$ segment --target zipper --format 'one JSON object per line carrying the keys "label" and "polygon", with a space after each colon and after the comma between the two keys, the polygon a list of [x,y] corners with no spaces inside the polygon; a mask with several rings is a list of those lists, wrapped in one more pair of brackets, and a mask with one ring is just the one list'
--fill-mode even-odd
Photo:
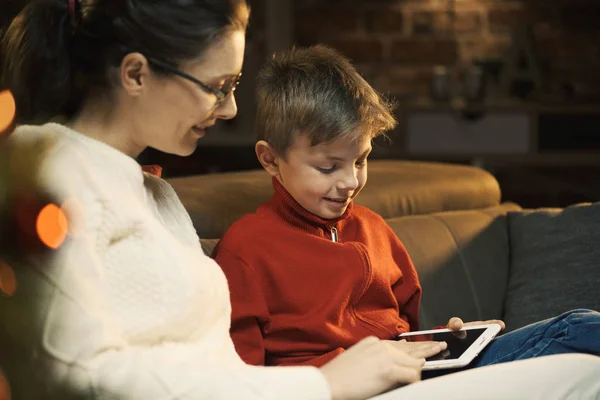
{"label": "zipper", "polygon": [[[365,246],[362,244],[357,243],[355,247],[361,259],[366,271],[365,282],[361,289],[357,293],[356,297],[352,300],[350,309],[353,314],[358,320],[362,321],[366,328],[373,332],[378,336],[390,334],[389,330],[384,326],[374,321],[369,320],[358,313],[356,309],[356,305],[365,293],[372,282],[372,267]],[[390,335],[395,336],[395,329]]]}
{"label": "zipper", "polygon": [[331,233],[331,238],[332,242],[336,242],[335,243],[339,242],[338,237],[338,231],[336,227],[334,226],[330,226],[329,229]]}

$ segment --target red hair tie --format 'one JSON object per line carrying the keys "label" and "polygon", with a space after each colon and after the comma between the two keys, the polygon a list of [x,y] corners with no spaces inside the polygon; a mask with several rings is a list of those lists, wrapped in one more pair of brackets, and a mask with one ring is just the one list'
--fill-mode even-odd
{"label": "red hair tie", "polygon": [[75,0],[68,0],[69,6],[69,15],[72,17],[76,16],[75,15]]}
{"label": "red hair tie", "polygon": [[76,3],[74,3],[78,0],[68,0],[68,11],[71,24],[74,30],[75,29],[77,25],[76,7]]}

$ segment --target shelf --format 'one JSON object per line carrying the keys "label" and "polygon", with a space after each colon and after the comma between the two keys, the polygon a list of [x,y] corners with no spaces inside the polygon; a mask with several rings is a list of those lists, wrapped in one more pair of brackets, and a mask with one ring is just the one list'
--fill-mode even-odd
{"label": "shelf", "polygon": [[580,104],[552,102],[543,103],[539,102],[529,102],[510,99],[488,99],[482,102],[468,102],[463,99],[459,98],[454,99],[448,102],[436,102],[430,99],[424,98],[413,100],[399,103],[398,112],[424,111],[446,111],[451,110],[459,112],[480,113],[510,111],[519,111],[537,113],[587,113],[600,114],[600,103],[593,104],[589,103],[582,103]]}

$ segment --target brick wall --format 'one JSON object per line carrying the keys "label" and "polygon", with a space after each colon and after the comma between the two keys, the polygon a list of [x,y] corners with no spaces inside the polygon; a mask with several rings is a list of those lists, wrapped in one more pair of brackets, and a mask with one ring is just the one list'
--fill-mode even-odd
{"label": "brick wall", "polygon": [[426,95],[433,65],[450,65],[458,76],[474,61],[503,58],[510,44],[512,31],[520,23],[530,23],[533,29],[536,46],[549,86],[556,91],[569,82],[579,96],[588,98],[600,95],[600,2],[593,0],[414,0],[294,0],[295,12],[295,42],[300,45],[322,42],[332,45],[350,57],[369,81],[379,90],[397,95]]}

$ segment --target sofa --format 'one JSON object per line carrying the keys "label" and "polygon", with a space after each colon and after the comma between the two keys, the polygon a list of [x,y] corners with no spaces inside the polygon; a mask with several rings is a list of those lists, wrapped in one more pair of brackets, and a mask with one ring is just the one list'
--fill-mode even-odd
{"label": "sofa", "polygon": [[[509,332],[530,323],[576,308],[600,309],[600,210],[600,204],[582,204],[562,209],[523,210],[518,204],[502,201],[500,188],[496,179],[487,171],[468,165],[412,161],[376,160],[369,162],[369,180],[356,202],[381,214],[404,244],[418,271],[423,288],[420,328],[425,329],[446,323],[451,316],[459,316],[465,321],[504,319]],[[219,238],[236,219],[253,211],[273,194],[270,176],[261,170],[173,178],[169,180],[189,212],[206,254],[210,255]]]}

